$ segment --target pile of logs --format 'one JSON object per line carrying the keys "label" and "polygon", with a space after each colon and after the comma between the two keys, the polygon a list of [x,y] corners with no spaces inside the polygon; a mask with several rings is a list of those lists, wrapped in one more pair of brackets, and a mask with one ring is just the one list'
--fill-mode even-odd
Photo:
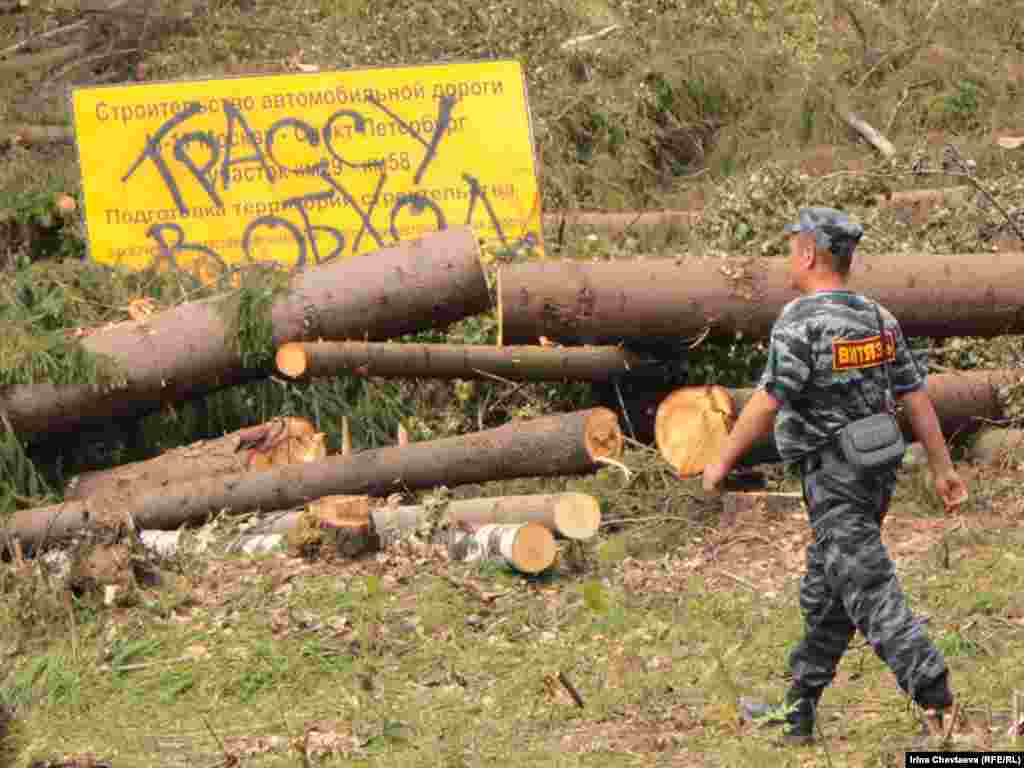
{"label": "pile of logs", "polygon": [[[154,316],[85,335],[80,342],[89,352],[112,358],[125,375],[112,386],[25,385],[0,391],[0,410],[15,433],[27,440],[118,417],[143,415],[162,406],[277,373],[296,381],[338,376],[621,382],[651,361],[638,350],[647,337],[767,336],[779,309],[796,295],[786,279],[785,264],[744,259],[614,262],[540,261],[501,267],[497,282],[498,346],[401,343],[388,339],[449,324],[491,309],[491,301],[474,232],[464,226],[300,273],[271,308],[276,365],[247,369],[217,299],[185,304]],[[0,529],[0,544],[15,542],[29,552],[92,529],[168,531],[202,522],[220,510],[287,511],[274,535],[305,529],[363,544],[419,527],[429,510],[384,504],[390,493],[516,478],[581,474],[617,460],[624,445],[618,415],[606,407],[517,421],[471,434],[363,451],[327,455],[322,434],[303,419],[282,419],[165,453],[155,459],[78,476],[59,505],[19,511]],[[987,336],[1024,333],[1024,258],[895,254],[857,257],[851,286],[882,301],[899,317],[906,335]],[[528,573],[543,570],[553,562],[555,538],[588,538],[601,523],[597,502],[588,496],[482,498],[449,504],[444,515],[453,557],[497,557]],[[684,385],[657,403],[656,442],[663,456],[681,476],[696,475],[717,452],[752,390]],[[969,434],[1002,416],[999,389],[1021,381],[1020,370],[991,370],[930,376],[928,387],[947,437]],[[743,461],[749,465],[780,460],[770,437],[754,447]],[[992,454],[1020,436],[1001,434],[976,441]]]}

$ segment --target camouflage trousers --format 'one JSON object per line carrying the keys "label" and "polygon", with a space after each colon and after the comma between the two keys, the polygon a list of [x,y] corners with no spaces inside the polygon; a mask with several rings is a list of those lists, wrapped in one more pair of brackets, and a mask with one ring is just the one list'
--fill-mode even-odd
{"label": "camouflage trousers", "polygon": [[946,666],[942,655],[909,610],[892,561],[881,538],[881,529],[895,483],[896,470],[868,475],[849,466],[833,449],[827,448],[802,463],[803,490],[815,539],[807,548],[806,572],[801,581],[800,603],[805,623],[805,636],[789,658],[794,687],[817,697],[833,679],[838,663],[858,629],[878,656],[891,668],[901,689],[924,706],[931,706],[914,694],[937,686],[946,691]]}

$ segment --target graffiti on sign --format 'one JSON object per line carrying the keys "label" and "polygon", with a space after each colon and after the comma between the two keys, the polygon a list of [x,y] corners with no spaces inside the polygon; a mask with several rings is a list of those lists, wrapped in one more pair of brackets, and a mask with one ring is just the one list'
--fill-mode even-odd
{"label": "graffiti on sign", "polygon": [[75,88],[71,98],[81,170],[90,253],[95,261],[135,268],[185,268],[211,278],[243,263],[272,262],[298,269],[375,250],[455,225],[471,224],[486,247],[528,248],[543,256],[539,191],[526,91],[521,65],[513,60],[431,66]]}

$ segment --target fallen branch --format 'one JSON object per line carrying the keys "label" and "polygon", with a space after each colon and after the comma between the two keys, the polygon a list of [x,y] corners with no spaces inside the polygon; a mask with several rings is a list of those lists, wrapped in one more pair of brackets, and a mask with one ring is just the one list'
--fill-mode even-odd
{"label": "fallen branch", "polygon": [[1013,218],[1009,212],[995,197],[987,188],[978,181],[974,173],[970,171],[962,156],[953,144],[949,142],[946,146],[946,151],[955,162],[959,169],[965,176],[968,182],[983,195],[1000,212],[1020,240],[1024,241],[1024,228]]}
{"label": "fallen branch", "polygon": [[567,40],[560,45],[560,50],[569,50],[583,44],[604,38],[622,27],[618,24],[612,24],[594,33],[582,35]]}
{"label": "fallen branch", "polygon": [[701,211],[664,209],[647,211],[591,211],[571,210],[547,212],[543,216],[544,225],[553,226],[561,226],[565,224],[588,227],[612,233],[620,233],[634,228],[645,229],[661,227],[685,227],[699,223],[703,215]]}
{"label": "fallen branch", "polygon": [[87,49],[83,43],[74,43],[51,50],[33,54],[27,54],[0,61],[0,76],[7,74],[13,74],[38,70],[44,70],[54,66],[58,66],[85,53]]}
{"label": "fallen branch", "polygon": [[71,144],[75,141],[72,129],[68,127],[55,125],[21,125],[13,128],[10,132],[11,139],[14,143],[37,144]]}
{"label": "fallen branch", "polygon": [[573,699],[579,708],[584,708],[584,701],[574,685],[573,685],[564,671],[559,671],[558,679]]}
{"label": "fallen branch", "polygon": [[854,113],[844,111],[840,113],[845,123],[863,138],[875,149],[887,159],[891,159],[896,153],[895,147],[879,132],[869,124]]}
{"label": "fallen branch", "polygon": [[0,51],[0,58],[17,52],[30,45],[38,41],[52,38],[61,34],[76,31],[85,27],[89,23],[85,20],[81,20],[70,24],[61,26],[51,30],[31,36],[11,46]]}

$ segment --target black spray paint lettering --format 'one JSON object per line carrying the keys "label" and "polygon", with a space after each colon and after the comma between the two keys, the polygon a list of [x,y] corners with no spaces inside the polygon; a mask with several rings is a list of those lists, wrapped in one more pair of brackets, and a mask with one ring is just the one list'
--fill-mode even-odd
{"label": "black spray paint lettering", "polygon": [[[215,169],[220,161],[220,177],[225,191],[230,187],[231,170],[235,165],[259,164],[272,185],[279,175],[270,164],[287,172],[302,172],[323,179],[331,188],[283,201],[282,208],[296,208],[302,220],[302,229],[277,214],[264,215],[247,224],[241,241],[246,260],[253,261],[254,233],[260,228],[285,230],[298,248],[297,268],[306,267],[310,250],[314,265],[339,258],[347,245],[345,236],[335,228],[315,225],[309,217],[309,204],[332,200],[339,196],[360,216],[361,229],[352,243],[352,252],[357,253],[366,234],[381,248],[387,245],[372,221],[388,177],[384,160],[356,163],[346,160],[334,145],[335,126],[341,119],[351,120],[356,134],[366,134],[366,117],[355,110],[339,110],[330,116],[321,130],[294,116],[279,119],[267,130],[265,150],[238,107],[224,100],[224,112],[227,123],[223,153],[214,133],[206,130],[179,135],[174,144],[173,156],[194,177],[218,209],[224,205],[217,191]],[[302,134],[310,148],[321,145],[340,166],[358,169],[377,169],[381,172],[369,204],[365,210],[338,180],[330,174],[327,159],[293,168],[285,165],[273,154],[278,132],[289,127]],[[162,125],[121,180],[126,183],[145,160],[152,160],[182,215],[190,213],[175,177],[161,151],[161,143],[171,131],[202,111],[195,101]],[[402,130],[427,150],[413,178],[418,185],[438,152],[439,144],[449,126],[456,99],[447,95],[440,100],[437,119],[429,140],[420,135],[411,125],[375,99],[367,100],[395,121]],[[168,260],[175,266],[177,252],[201,252],[226,269],[226,265],[216,252],[206,246],[187,241],[184,231],[178,224],[161,224],[150,227],[146,235],[156,241],[159,248],[156,260]],[[448,227],[442,208],[424,194],[414,191],[397,195],[389,217],[389,235],[400,242],[397,219],[406,208],[417,218],[428,210],[434,214],[439,231]],[[502,245],[509,245],[500,222],[478,178],[464,172],[469,191],[466,224],[470,224],[478,202],[482,203]],[[324,233],[334,239],[334,248],[322,256],[315,234]],[[201,144],[210,155],[202,165],[196,163],[189,151],[193,144]],[[235,156],[236,144],[249,143],[254,149],[249,155]],[[523,241],[532,244],[537,238],[530,232]],[[246,141],[235,140],[239,128]]]}
{"label": "black spray paint lettering", "polygon": [[[261,164],[268,179],[273,179],[273,172],[267,162],[262,149],[249,125],[240,111],[228,101],[224,99],[223,106],[228,124],[222,168],[222,183],[226,192],[229,188],[230,180],[230,168],[234,165],[256,162]],[[236,123],[241,126],[248,140],[254,147],[254,153],[248,156],[234,159],[230,156],[235,146],[234,131]]]}
{"label": "black spray paint lettering", "polygon": [[[211,132],[192,132],[179,137],[175,143],[174,150],[174,157],[189,169],[217,207],[223,207],[223,203],[216,190],[212,174],[220,155],[220,151],[216,139]],[[196,165],[188,151],[188,146],[194,142],[201,143],[209,150],[210,156],[206,164],[201,167]]]}
{"label": "black spray paint lettering", "polygon": [[433,134],[429,142],[425,140],[407,123],[377,100],[375,96],[366,100],[385,113],[398,123],[401,128],[426,147],[426,152],[422,161],[414,176],[414,184],[420,184],[424,173],[436,154],[442,136],[449,126],[452,112],[456,102],[455,97],[446,95],[439,100],[439,111]]}
{"label": "black spray paint lettering", "polygon": [[396,221],[399,212],[407,206],[411,208],[414,215],[421,215],[425,210],[429,209],[435,214],[438,231],[447,229],[447,224],[442,210],[431,199],[416,193],[411,194],[399,195],[390,215],[390,233],[396,242],[401,239],[397,230]]}
{"label": "black spray paint lettering", "polygon": [[[343,233],[332,227],[313,225],[310,219],[306,204],[332,199],[335,194],[334,190],[328,190],[323,192],[308,194],[298,198],[291,198],[284,201],[283,208],[296,207],[303,221],[305,237],[308,241],[313,252],[313,264],[319,264],[328,263],[339,257],[343,253],[346,243]],[[316,238],[316,232],[323,232],[332,236],[335,240],[335,248],[326,256],[321,256]]]}
{"label": "black spray paint lettering", "polygon": [[331,157],[343,167],[347,166],[356,169],[380,168],[383,173],[385,167],[383,159],[364,163],[353,163],[346,160],[334,147],[333,142],[335,121],[344,118],[352,119],[354,132],[365,135],[366,129],[366,119],[361,113],[351,110],[339,110],[330,117],[325,124],[323,130],[324,145]]}
{"label": "black spray paint lettering", "polygon": [[158,245],[159,251],[154,257],[152,267],[158,267],[161,262],[166,262],[173,271],[180,269],[176,257],[179,252],[191,252],[200,253],[211,259],[222,271],[226,270],[226,265],[216,252],[205,245],[186,242],[183,228],[178,223],[158,223],[150,226],[147,231],[147,236],[153,239]]}
{"label": "black spray paint lettering", "polygon": [[300,230],[291,221],[275,215],[266,215],[254,220],[245,228],[242,238],[242,247],[247,259],[251,263],[259,261],[252,255],[252,241],[253,233],[260,227],[271,229],[282,227],[291,235],[299,250],[299,254],[294,267],[302,270],[307,264],[307,244]]}
{"label": "black spray paint lettering", "polygon": [[164,137],[178,126],[202,111],[199,102],[192,102],[184,109],[164,123],[152,137],[148,139],[143,151],[122,178],[122,183],[126,182],[146,159],[152,159],[170,192],[179,211],[184,214],[188,211],[177,185],[175,179],[161,153],[161,145]]}
{"label": "black spray paint lettering", "polygon": [[372,223],[372,215],[378,203],[382,191],[388,177],[383,171],[380,175],[374,193],[368,208],[364,211],[352,195],[325,170],[323,177],[346,202],[354,209],[361,220],[361,228],[353,243],[353,253],[357,252],[364,233],[368,232],[374,239],[380,248],[384,248],[385,244],[380,234],[374,227]]}

